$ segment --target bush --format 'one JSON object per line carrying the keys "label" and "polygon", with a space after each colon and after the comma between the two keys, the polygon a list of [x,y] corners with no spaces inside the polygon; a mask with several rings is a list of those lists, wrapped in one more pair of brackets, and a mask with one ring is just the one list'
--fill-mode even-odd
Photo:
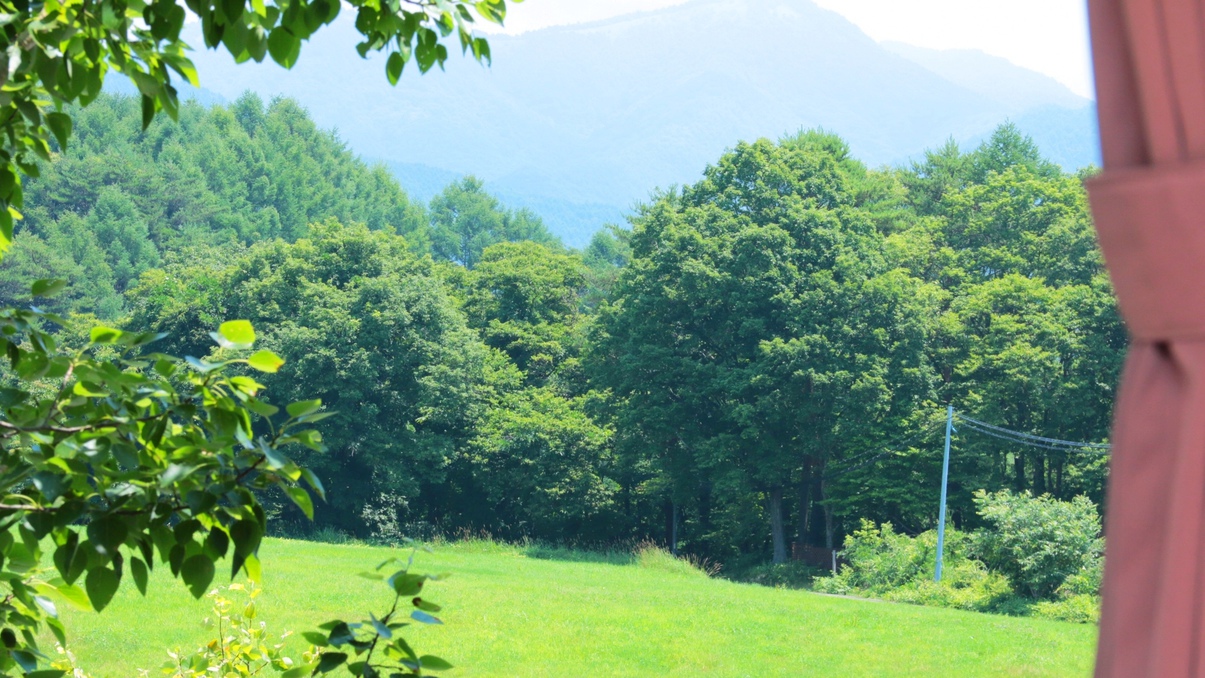
{"label": "bush", "polygon": [[988,523],[988,527],[975,532],[972,552],[992,570],[1006,575],[1016,589],[1034,598],[1051,598],[1070,576],[1083,575],[1089,578],[1077,582],[1076,586],[1091,587],[1092,582],[1090,573],[1099,563],[1103,549],[1100,521],[1095,505],[1085,497],[1078,497],[1068,503],[1045,496],[1035,498],[1027,493],[1017,494],[1005,491],[990,494],[981,490],[974,497],[979,513]]}
{"label": "bush", "polygon": [[[931,579],[935,569],[937,536],[935,531],[926,532],[914,538],[895,532],[890,522],[877,527],[872,522],[863,520],[861,527],[846,539],[842,554],[848,565],[841,568],[836,576],[816,579],[816,591],[846,594],[857,590],[880,596],[911,582]],[[949,528],[945,535],[945,553],[944,564],[947,570],[955,569],[967,559],[969,542],[968,535]]]}
{"label": "bush", "polygon": [[[261,590],[253,584],[233,584],[207,593],[212,603],[212,614],[203,620],[203,624],[214,631],[216,637],[193,651],[176,650],[167,652],[170,658],[161,668],[161,674],[173,678],[203,678],[247,676],[278,674],[294,669],[296,663],[283,653],[285,641],[292,633],[286,631],[277,638],[270,637],[265,623],[257,620],[256,600]],[[56,648],[59,656],[50,666],[53,670],[74,678],[91,678],[78,664],[75,655],[60,645]],[[305,662],[314,659],[318,653],[317,648],[312,648],[304,656]],[[150,671],[140,668],[137,675],[147,678],[154,674]]]}
{"label": "bush", "polygon": [[1034,616],[1050,619],[1080,623],[1098,623],[1100,614],[1100,600],[1099,596],[1084,594],[1076,594],[1057,601],[1043,601],[1032,605],[1032,612]]}
{"label": "bush", "polygon": [[941,583],[933,581],[930,574],[912,581],[883,595],[884,600],[922,605],[943,607],[982,612],[1008,612],[1015,595],[1007,579],[1000,574],[990,572],[979,561],[963,560],[944,570]]}

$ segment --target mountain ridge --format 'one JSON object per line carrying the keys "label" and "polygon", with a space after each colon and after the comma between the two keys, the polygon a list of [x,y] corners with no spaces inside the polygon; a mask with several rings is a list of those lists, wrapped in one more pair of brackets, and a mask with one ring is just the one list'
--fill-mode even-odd
{"label": "mountain ridge", "polygon": [[[952,137],[961,142],[979,138],[1007,119],[1071,126],[1077,131],[1056,130],[1046,136],[1061,139],[1066,152],[1055,159],[1072,169],[1097,157],[1090,130],[1084,130],[1085,108],[1068,108],[1028,70],[1013,80],[1030,82],[1018,102],[1000,100],[1002,93],[964,86],[881,45],[839,15],[805,0],[695,0],[683,4],[583,24],[547,27],[515,35],[490,34],[494,63],[488,70],[466,59],[450,58],[446,72],[419,77],[408,71],[396,90],[385,83],[382,56],[370,56],[368,68],[353,50],[355,35],[349,11],[307,46],[293,72],[268,64],[234,66],[230,57],[207,51],[196,56],[204,84],[230,100],[246,89],[298,99],[322,126],[335,127],[353,150],[393,165],[426,166],[439,173],[476,174],[495,191],[526,205],[554,202],[562,207],[548,225],[576,246],[597,224],[597,209],[573,217],[574,206],[602,206],[620,215],[656,188],[695,181],[708,163],[743,139],[776,138],[802,128],[823,127],[846,138],[854,155],[871,165],[901,164]],[[1030,115],[1054,105],[1061,115]]]}

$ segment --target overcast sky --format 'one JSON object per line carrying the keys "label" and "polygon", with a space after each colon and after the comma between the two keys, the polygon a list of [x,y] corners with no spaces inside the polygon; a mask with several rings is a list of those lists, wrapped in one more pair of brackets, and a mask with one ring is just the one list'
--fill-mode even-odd
{"label": "overcast sky", "polygon": [[[843,15],[876,40],[901,42],[938,49],[972,48],[1006,58],[1017,64],[1049,75],[1083,96],[1093,97],[1087,29],[1086,0],[814,0],[820,5]],[[512,7],[507,22],[508,32],[520,32],[553,25],[591,21],[633,12],[680,4],[687,0],[526,0]]]}

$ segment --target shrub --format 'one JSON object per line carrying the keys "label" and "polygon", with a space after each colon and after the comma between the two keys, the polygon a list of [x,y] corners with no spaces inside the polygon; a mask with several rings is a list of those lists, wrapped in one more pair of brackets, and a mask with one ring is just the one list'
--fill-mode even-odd
{"label": "shrub", "polygon": [[[1078,497],[1068,503],[1047,496],[1033,497],[1027,493],[1017,494],[1007,491],[988,493],[981,490],[974,497],[979,513],[988,523],[988,527],[975,532],[972,553],[991,569],[1007,576],[1017,590],[1035,598],[1050,598],[1069,577],[1091,571],[1100,560],[1103,549],[1099,516],[1093,503],[1085,497]],[[1089,574],[1089,579],[1077,582],[1077,586],[1092,586]]]}
{"label": "shrub", "polygon": [[[173,678],[204,678],[267,675],[269,671],[278,674],[295,668],[295,662],[283,653],[284,641],[293,633],[285,632],[276,639],[270,638],[265,621],[256,621],[258,614],[255,600],[262,591],[252,583],[244,584],[235,583],[226,587],[210,591],[207,595],[212,601],[212,614],[203,620],[203,624],[215,632],[216,637],[191,652],[178,650],[167,652],[170,658],[155,675],[161,674]],[[53,670],[63,672],[72,678],[91,678],[78,664],[75,655],[60,645],[56,649],[59,657],[50,664]],[[137,675],[147,678],[154,674],[150,671],[140,668]],[[303,658],[309,662],[315,655],[314,648]]]}
{"label": "shrub", "polygon": [[[276,673],[284,672],[294,667],[294,661],[283,654],[284,641],[292,632],[284,632],[275,643],[268,635],[266,622],[257,621],[256,599],[261,591],[253,584],[244,585],[236,583],[222,589],[215,589],[207,595],[212,601],[212,615],[204,620],[205,626],[216,632],[216,638],[191,652],[177,650],[169,653],[170,659],[162,667],[162,672],[174,678],[209,678],[213,676],[242,676],[265,675],[268,669]],[[150,676],[149,672],[143,671],[141,675]]]}
{"label": "shrub", "polygon": [[1083,594],[1076,594],[1057,601],[1042,601],[1033,605],[1031,613],[1035,616],[1050,619],[1080,623],[1098,623],[1100,614],[1100,600],[1099,596]]}
{"label": "shrub", "polygon": [[943,570],[942,582],[935,582],[928,573],[900,587],[887,592],[882,596],[885,600],[982,612],[1004,612],[1015,595],[1006,578],[999,574],[990,572],[979,561],[963,560]]}
{"label": "shrub", "polygon": [[[914,538],[895,532],[890,522],[877,527],[872,522],[864,520],[860,528],[847,538],[844,545],[843,555],[848,564],[833,577],[817,578],[816,590],[832,593],[868,592],[874,595],[881,595],[912,582],[931,578],[935,569],[937,536],[935,531],[928,531]],[[945,567],[949,570],[957,567],[967,559],[969,541],[966,534],[949,528],[945,535]]]}

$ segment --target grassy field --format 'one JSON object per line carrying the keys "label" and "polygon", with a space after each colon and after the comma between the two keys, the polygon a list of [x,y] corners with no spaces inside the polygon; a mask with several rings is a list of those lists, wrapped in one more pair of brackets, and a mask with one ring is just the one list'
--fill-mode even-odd
{"label": "grassy field", "polygon": [[[443,605],[445,626],[419,629],[408,637],[419,652],[439,654],[458,666],[449,676],[1026,676],[1089,676],[1096,627],[1033,619],[1006,617],[842,598],[714,580],[665,556],[593,562],[579,554],[473,542],[440,546],[434,554],[420,553],[416,571],[454,573],[450,580],[430,585],[423,595]],[[268,540],[261,550],[265,575],[259,615],[272,629],[301,631],[332,618],[358,619],[369,610],[380,612],[389,592],[383,584],[351,576],[401,552],[393,549]],[[207,635],[200,622],[209,609],[158,571],[151,583],[155,604],[141,598],[128,581],[104,615],[64,610],[73,649],[85,669],[98,678],[136,677],[138,668],[157,668],[165,658],[164,648],[197,646]]]}

